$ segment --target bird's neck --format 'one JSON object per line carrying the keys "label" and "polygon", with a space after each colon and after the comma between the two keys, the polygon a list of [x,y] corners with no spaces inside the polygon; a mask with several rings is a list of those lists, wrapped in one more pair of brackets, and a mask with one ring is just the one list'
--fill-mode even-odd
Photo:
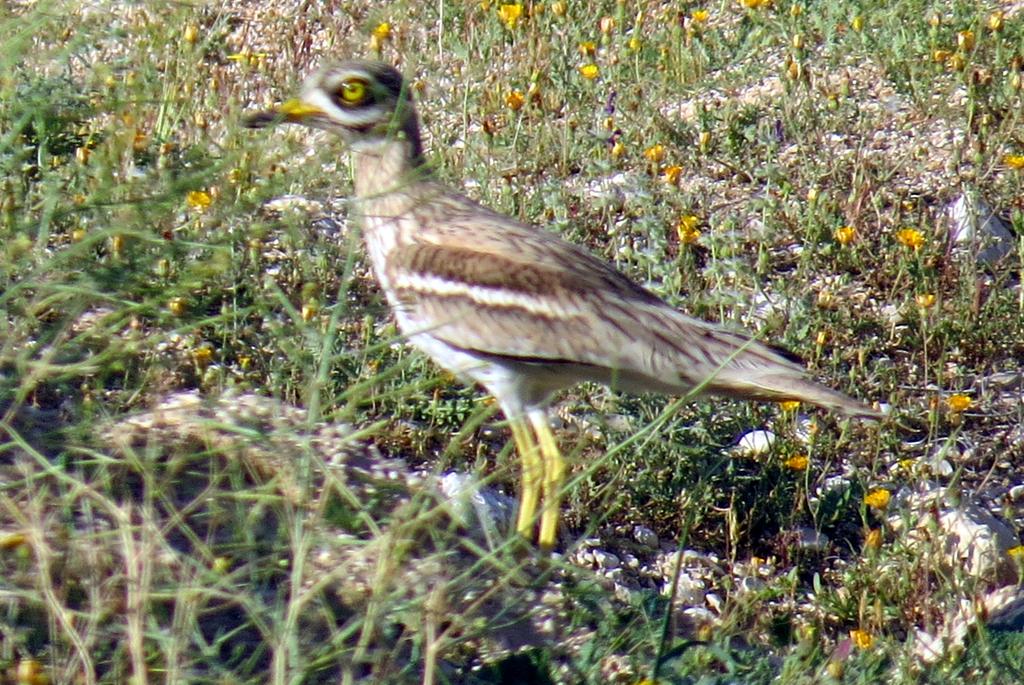
{"label": "bird's neck", "polygon": [[417,141],[401,136],[366,145],[353,147],[352,154],[355,196],[361,199],[370,201],[381,196],[406,193],[410,185],[422,180],[429,175],[429,171],[423,160]]}

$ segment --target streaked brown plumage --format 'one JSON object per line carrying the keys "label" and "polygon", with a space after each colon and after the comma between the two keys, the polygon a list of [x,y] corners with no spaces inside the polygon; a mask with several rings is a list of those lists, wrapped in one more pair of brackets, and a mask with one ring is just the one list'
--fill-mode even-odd
{"label": "streaked brown plumage", "polygon": [[261,127],[280,122],[298,123],[337,133],[348,142],[352,152],[356,197],[372,267],[406,337],[443,367],[480,383],[495,396],[508,418],[524,465],[522,494],[517,529],[530,536],[540,495],[544,494],[539,541],[542,547],[554,546],[564,465],[547,422],[546,409],[553,393],[582,381],[597,381],[623,390],[683,394],[698,388],[703,392],[747,399],[804,401],[857,417],[878,418],[876,410],[808,379],[804,369],[786,356],[748,336],[686,316],[583,249],[549,233],[487,209],[436,181],[424,164],[418,122],[412,99],[398,70],[377,62],[348,61],[322,69],[308,79],[299,98],[248,118],[248,126]]}

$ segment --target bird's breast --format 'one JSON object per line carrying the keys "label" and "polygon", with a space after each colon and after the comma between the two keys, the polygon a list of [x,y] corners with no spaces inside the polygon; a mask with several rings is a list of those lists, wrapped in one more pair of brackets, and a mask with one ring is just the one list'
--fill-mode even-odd
{"label": "bird's breast", "polygon": [[387,202],[366,203],[362,210],[362,228],[365,247],[374,275],[392,307],[398,305],[394,286],[389,275],[392,270],[388,266],[397,250],[410,244],[415,239],[416,221],[407,207],[390,206]]}

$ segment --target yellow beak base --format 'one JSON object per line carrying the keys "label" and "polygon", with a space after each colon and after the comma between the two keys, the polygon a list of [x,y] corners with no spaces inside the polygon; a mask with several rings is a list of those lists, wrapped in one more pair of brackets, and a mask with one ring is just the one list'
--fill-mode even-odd
{"label": "yellow beak base", "polygon": [[310,117],[323,114],[322,110],[299,99],[293,98],[282,103],[276,110],[281,114],[283,114],[286,121],[296,123],[300,123]]}

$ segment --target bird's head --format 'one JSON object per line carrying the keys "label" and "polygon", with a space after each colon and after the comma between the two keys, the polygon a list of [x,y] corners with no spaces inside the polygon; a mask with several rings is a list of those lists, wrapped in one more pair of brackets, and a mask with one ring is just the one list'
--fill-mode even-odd
{"label": "bird's head", "polygon": [[372,153],[397,140],[405,141],[409,147],[408,155],[417,162],[421,160],[422,150],[417,117],[412,98],[400,72],[391,66],[380,62],[353,60],[325,66],[307,78],[299,96],[270,109],[248,115],[243,122],[250,128],[262,128],[282,123],[295,123],[340,134],[355,151]]}

